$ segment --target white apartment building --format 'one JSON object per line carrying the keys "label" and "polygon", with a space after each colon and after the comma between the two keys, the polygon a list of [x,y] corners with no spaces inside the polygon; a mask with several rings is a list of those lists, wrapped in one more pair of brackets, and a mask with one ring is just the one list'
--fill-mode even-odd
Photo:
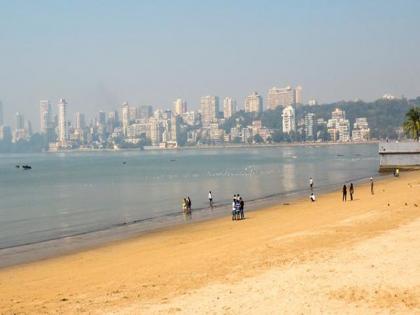
{"label": "white apartment building", "polygon": [[345,119],[345,112],[337,107],[331,114],[332,118],[328,120],[327,127],[328,132],[332,141],[348,142],[351,139],[350,134],[350,124],[349,120]]}
{"label": "white apartment building", "polygon": [[314,140],[314,128],[315,114],[313,113],[307,113],[304,117],[304,127],[306,140]]}
{"label": "white apartment building", "polygon": [[223,109],[224,117],[225,119],[229,118],[235,113],[237,109],[236,106],[236,102],[233,98],[229,97],[225,97],[223,103]]}
{"label": "white apartment building", "polygon": [[67,144],[68,136],[67,119],[66,121],[67,109],[67,102],[63,98],[59,100],[58,107],[58,140],[61,146],[65,147]]}
{"label": "white apartment building", "polygon": [[126,102],[122,104],[121,112],[121,116],[122,128],[124,136],[127,136],[128,127],[130,123],[130,115],[129,106],[127,102]]}
{"label": "white apartment building", "polygon": [[282,115],[282,119],[283,125],[282,127],[283,133],[288,133],[295,132],[296,130],[296,125],[295,112],[294,108],[290,105],[283,109]]}
{"label": "white apartment building", "polygon": [[345,119],[341,119],[338,123],[337,128],[339,137],[338,141],[343,142],[348,142],[351,140],[350,135],[350,124],[349,120]]}
{"label": "white apartment building", "polygon": [[367,119],[366,117],[359,117],[358,119],[357,117],[353,126],[352,135],[352,140],[355,141],[360,142],[369,140],[370,134],[370,130]]}

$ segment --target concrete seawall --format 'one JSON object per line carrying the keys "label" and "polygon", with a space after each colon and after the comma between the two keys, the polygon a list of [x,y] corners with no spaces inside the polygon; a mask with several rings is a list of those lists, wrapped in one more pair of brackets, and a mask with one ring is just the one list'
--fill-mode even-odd
{"label": "concrete seawall", "polygon": [[409,170],[420,169],[420,142],[379,142],[379,148],[380,162],[379,171],[383,172],[387,172],[392,171],[397,168],[401,170]]}

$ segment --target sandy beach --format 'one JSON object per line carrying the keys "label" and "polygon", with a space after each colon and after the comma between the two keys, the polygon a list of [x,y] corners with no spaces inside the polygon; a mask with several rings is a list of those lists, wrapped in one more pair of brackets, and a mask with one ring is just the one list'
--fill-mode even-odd
{"label": "sandy beach", "polygon": [[355,186],[355,201],[341,202],[341,192],[323,194],[313,204],[307,198],[245,214],[247,220],[232,222],[229,217],[175,227],[73,254],[17,266],[0,269],[0,310],[1,314],[208,314],[384,314],[420,314],[420,194],[420,172],[401,173],[400,178],[389,178],[375,184],[375,194],[371,195],[369,185]]}

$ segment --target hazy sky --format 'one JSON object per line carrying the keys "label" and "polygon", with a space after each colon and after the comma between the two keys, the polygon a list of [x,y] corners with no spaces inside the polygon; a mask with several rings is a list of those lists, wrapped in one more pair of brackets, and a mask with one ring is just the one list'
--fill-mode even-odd
{"label": "hazy sky", "polygon": [[14,126],[14,112],[21,111],[38,127],[39,99],[49,99],[55,105],[61,96],[68,100],[70,113],[81,110],[89,115],[100,110],[109,110],[126,101],[134,105],[147,104],[169,108],[176,97],[186,98],[190,107],[197,107],[200,95],[234,96],[242,107],[244,97],[255,90],[265,97],[270,86],[303,85],[304,100],[315,98],[322,102],[359,98],[367,100],[375,99],[386,93],[411,97],[420,95],[420,1],[413,0],[389,1],[205,1],[48,1],[18,1],[0,0],[0,97],[5,109],[6,122]]}

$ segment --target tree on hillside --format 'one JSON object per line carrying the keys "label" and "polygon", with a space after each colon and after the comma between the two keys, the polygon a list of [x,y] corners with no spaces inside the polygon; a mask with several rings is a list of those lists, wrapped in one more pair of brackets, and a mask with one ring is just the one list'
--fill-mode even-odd
{"label": "tree on hillside", "polygon": [[406,114],[406,118],[403,125],[404,131],[406,135],[416,140],[417,141],[419,141],[420,133],[420,107],[412,107]]}

